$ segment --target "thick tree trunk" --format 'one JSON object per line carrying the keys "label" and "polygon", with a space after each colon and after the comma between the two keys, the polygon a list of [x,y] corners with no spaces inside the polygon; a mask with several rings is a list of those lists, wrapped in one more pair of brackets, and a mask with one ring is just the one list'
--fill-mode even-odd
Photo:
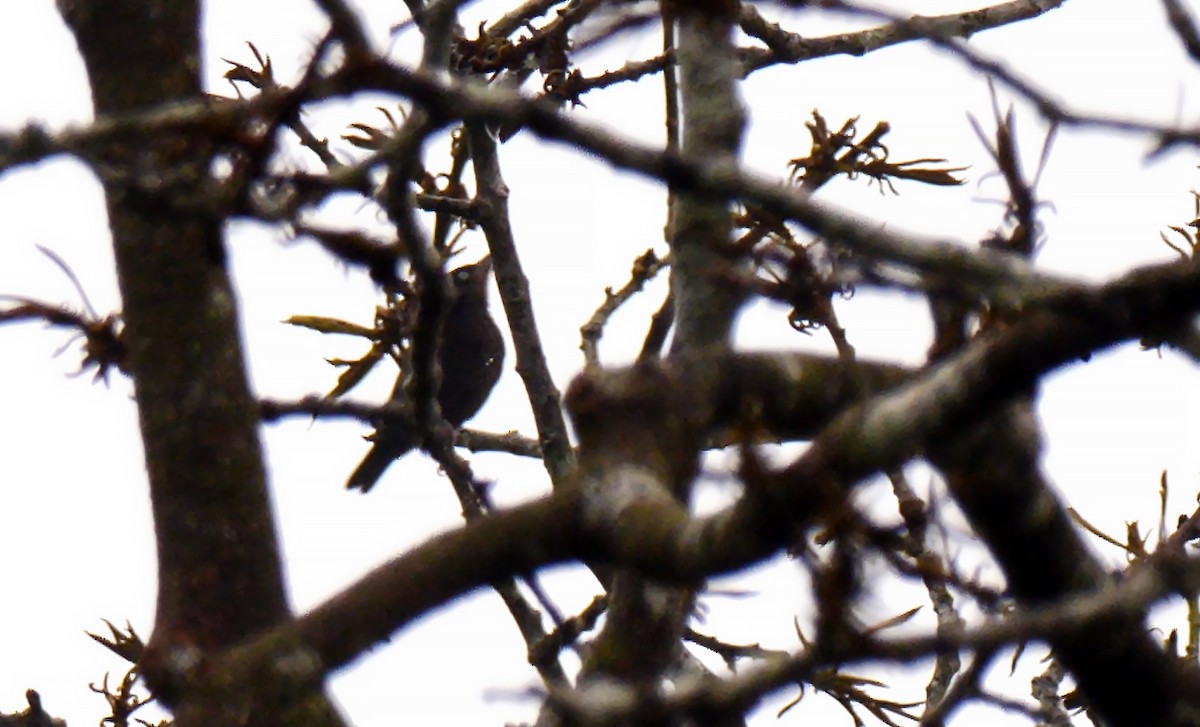
{"label": "thick tree trunk", "polygon": [[[128,364],[135,385],[156,529],[159,587],[155,628],[142,661],[143,674],[167,705],[188,702],[198,672],[217,683],[221,677],[197,667],[215,654],[290,618],[257,428],[257,407],[248,387],[237,319],[237,308],[222,241],[223,219],[215,208],[214,186],[209,171],[216,144],[201,134],[180,132],[117,140],[89,161],[104,184],[123,303]],[[199,3],[174,0],[132,1],[64,0],[58,6],[76,38],[90,77],[97,116],[127,116],[177,101],[194,101],[201,95]],[[229,716],[228,700],[219,690],[203,689],[211,703],[197,712]],[[285,724],[256,713],[257,724]]]}

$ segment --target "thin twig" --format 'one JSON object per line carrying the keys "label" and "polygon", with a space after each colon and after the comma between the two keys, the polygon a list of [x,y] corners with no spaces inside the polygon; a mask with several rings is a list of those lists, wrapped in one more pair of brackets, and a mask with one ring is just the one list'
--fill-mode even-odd
{"label": "thin twig", "polygon": [[581,348],[584,354],[585,366],[591,368],[600,366],[598,344],[608,320],[621,306],[642,290],[647,282],[655,277],[662,268],[668,264],[668,260],[659,258],[652,250],[648,250],[635,260],[631,270],[630,279],[623,287],[614,293],[611,287],[605,289],[605,300],[596,310],[587,322],[580,328],[581,338]]}

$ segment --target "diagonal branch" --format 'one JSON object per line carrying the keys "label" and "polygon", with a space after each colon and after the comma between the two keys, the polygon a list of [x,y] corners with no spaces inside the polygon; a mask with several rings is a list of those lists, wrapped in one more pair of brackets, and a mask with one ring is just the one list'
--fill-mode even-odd
{"label": "diagonal branch", "polygon": [[467,122],[466,131],[474,166],[481,223],[493,258],[497,281],[516,351],[517,369],[524,383],[537,428],[545,466],[555,488],[564,483],[575,466],[575,455],[569,439],[561,407],[561,396],[550,374],[534,314],[531,294],[518,257],[516,243],[508,214],[507,189],[501,174],[496,140],[484,124]]}
{"label": "diagonal branch", "polygon": [[951,38],[967,38],[978,32],[1002,27],[1037,17],[1061,6],[1067,0],[1012,0],[1006,2],[967,11],[936,16],[912,16],[902,22],[894,22],[884,26],[818,38],[808,38],[786,31],[762,17],[752,5],[744,3],[740,11],[739,24],[743,31],[767,45],[766,49],[747,49],[741,57],[746,75],[778,63],[795,63],[820,57],[843,54],[861,56],[891,46],[932,37]]}
{"label": "diagonal branch", "polygon": [[[1061,310],[1036,312],[1001,332],[974,341],[966,349],[907,382],[845,410],[860,393],[878,392],[910,375],[878,369],[873,380],[830,360],[759,354],[700,355],[639,364],[625,370],[583,374],[566,396],[581,439],[581,462],[573,486],[560,489],[549,498],[478,520],[435,538],[383,566],[297,621],[302,642],[326,669],[337,669],[423,614],[474,588],[542,566],[572,559],[619,564],[665,582],[688,583],[755,563],[787,546],[862,478],[918,455],[983,420],[1013,396],[1020,396],[1048,371],[1126,339],[1189,319],[1200,307],[1200,272],[1190,262],[1149,267],[1061,302]],[[659,489],[628,489],[625,477],[660,477],[664,487],[689,474],[685,465],[658,458],[670,452],[644,440],[643,431],[673,437],[661,424],[704,432],[739,421],[748,407],[793,396],[792,427],[817,437],[803,457],[779,472],[745,472],[748,493],[732,507],[707,518],[693,519],[670,498],[639,496]],[[628,468],[597,468],[591,457],[622,441],[630,455]],[[1162,574],[1148,567],[1149,582],[1128,607],[1139,609],[1166,593]],[[629,435],[609,424],[640,421],[648,411],[661,421]],[[928,649],[970,643],[951,633],[927,638]],[[1110,604],[1133,595],[1127,588],[1086,595]],[[605,501],[585,495],[590,487],[616,489],[620,497]],[[803,391],[828,395],[825,407],[802,406]],[[1194,569],[1176,574],[1185,588],[1200,578]],[[1194,691],[1171,694],[1171,704],[1183,705]],[[829,376],[840,376],[841,395],[827,394],[839,386]],[[888,658],[887,649],[862,653]],[[1122,692],[1136,706],[1139,695]]]}

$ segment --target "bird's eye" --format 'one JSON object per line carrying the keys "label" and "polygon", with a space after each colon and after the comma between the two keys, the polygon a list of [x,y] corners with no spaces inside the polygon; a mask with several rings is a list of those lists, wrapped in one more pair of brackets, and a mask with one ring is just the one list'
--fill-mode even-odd
{"label": "bird's eye", "polygon": [[471,276],[470,271],[465,269],[461,269],[454,272],[453,275],[454,282],[460,284],[464,284],[470,280]]}

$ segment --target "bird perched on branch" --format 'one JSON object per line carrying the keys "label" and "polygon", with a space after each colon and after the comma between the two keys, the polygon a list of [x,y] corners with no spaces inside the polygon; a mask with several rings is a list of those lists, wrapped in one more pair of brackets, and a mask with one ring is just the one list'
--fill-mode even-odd
{"label": "bird perched on branch", "polygon": [[[499,328],[488,311],[487,284],[492,262],[489,255],[479,262],[452,270],[450,277],[455,296],[444,317],[437,358],[442,373],[437,398],[443,417],[455,427],[459,427],[478,412],[498,382],[506,351]],[[371,439],[373,446],[348,479],[347,488],[369,492],[391,463],[415,447],[419,439],[409,424],[385,423],[379,425]],[[402,373],[392,392],[393,400],[407,397],[407,381]]]}

